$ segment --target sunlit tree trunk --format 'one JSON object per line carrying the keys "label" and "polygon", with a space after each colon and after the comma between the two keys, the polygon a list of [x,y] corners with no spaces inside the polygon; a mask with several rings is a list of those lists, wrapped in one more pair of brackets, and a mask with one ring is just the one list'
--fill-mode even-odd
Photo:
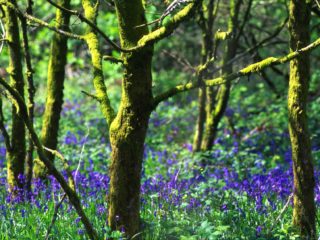
{"label": "sunlit tree trunk", "polygon": [[[132,236],[139,232],[140,218],[140,183],[144,143],[151,109],[152,95],[152,88],[151,63],[153,51],[153,47],[146,47],[138,51],[130,53],[126,53],[122,55],[124,71],[122,82],[122,95],[120,107],[117,115],[110,127],[110,139],[112,150],[112,157],[110,169],[109,210],[108,220],[112,229],[124,229],[127,236]],[[115,3],[119,24],[119,28],[121,43],[122,47],[128,48],[136,46],[139,39],[144,35],[148,33],[147,27],[134,28],[137,26],[145,23],[144,8],[141,0],[136,0],[124,1],[116,0]]]}
{"label": "sunlit tree trunk", "polygon": [[[230,94],[231,82],[226,83],[221,85],[215,97],[213,95],[213,91],[207,93],[210,94],[207,99],[212,99],[207,103],[213,105],[212,107],[208,107],[207,112],[206,126],[201,148],[204,150],[209,150],[212,148],[217,132],[218,126],[226,110]],[[231,74],[233,69],[233,65],[228,63],[236,55],[237,43],[236,33],[238,22],[239,8],[242,2],[241,0],[230,0],[230,14],[228,24],[228,32],[231,33],[229,38],[227,40],[226,46],[225,53],[222,64],[223,66],[221,74],[225,76]]]}
{"label": "sunlit tree trunk", "polygon": [[[42,143],[44,146],[55,150],[57,147],[58,136],[60,115],[63,102],[63,94],[65,74],[65,67],[67,60],[67,37],[57,33],[55,33],[52,40],[51,45],[50,56],[48,68],[47,85],[47,91],[45,109],[43,119],[41,137]],[[70,15],[58,9],[56,11],[56,27],[68,31]],[[34,168],[35,177],[45,177],[46,173],[46,169],[43,164],[37,161]],[[61,6],[68,9],[70,8],[70,0],[60,0],[56,3]],[[49,160],[53,161],[54,157],[51,153],[47,152],[47,156]]]}
{"label": "sunlit tree trunk", "polygon": [[[12,119],[11,142],[11,149],[7,149],[7,177],[10,191],[14,190],[16,187],[23,188],[22,183],[18,180],[19,175],[23,176],[24,172],[24,167],[26,154],[25,137],[25,128],[23,120],[18,116],[16,107],[14,105],[12,108]],[[13,88],[20,93],[21,96],[24,96],[24,83],[22,65],[21,61],[23,57],[21,53],[21,49],[19,31],[18,19],[14,12],[10,9],[4,6],[5,14],[5,23],[6,37],[8,41],[9,53],[9,66],[7,70],[10,75],[10,83]],[[16,4],[15,0],[9,0],[9,3]]]}
{"label": "sunlit tree trunk", "polygon": [[[307,104],[308,88],[310,76],[310,67],[309,54],[305,53],[290,62],[290,76],[288,98],[289,126],[290,136],[291,141],[294,179],[294,197],[293,220],[293,224],[299,228],[302,237],[308,239],[316,239],[315,213],[314,192],[315,183],[313,166],[311,152],[311,147],[310,138],[308,130],[307,117]],[[305,0],[290,0],[290,16],[289,20],[290,36],[290,50],[295,51],[300,48],[306,46],[310,40],[309,26],[310,18],[310,11],[308,6],[309,2]]]}

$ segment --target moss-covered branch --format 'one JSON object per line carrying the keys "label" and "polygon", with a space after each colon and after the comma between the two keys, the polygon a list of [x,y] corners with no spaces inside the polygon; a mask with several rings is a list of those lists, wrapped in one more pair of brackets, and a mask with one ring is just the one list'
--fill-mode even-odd
{"label": "moss-covered branch", "polygon": [[[307,46],[282,57],[270,57],[256,63],[254,63],[242,69],[237,72],[230,74],[224,77],[220,77],[213,79],[204,81],[204,86],[213,86],[220,85],[229,81],[231,81],[240,77],[259,72],[265,68],[286,63],[304,53],[311,51],[320,46],[320,37],[317,40]],[[159,95],[154,98],[153,108],[156,108],[159,103],[163,101],[180,93],[185,92],[197,88],[202,85],[198,83],[186,83],[188,84],[178,85]]]}
{"label": "moss-covered branch", "polygon": [[[102,67],[102,57],[100,49],[98,36],[94,28],[88,27],[87,33],[84,37],[89,49],[91,55],[91,59],[93,67],[93,76],[94,74],[93,82],[96,92],[96,97],[99,101],[102,112],[106,120],[109,128],[115,116],[115,112],[111,105],[107,92],[107,88],[104,81],[104,77]],[[97,16],[98,5],[91,4],[90,0],[83,0],[82,3],[86,19],[91,22],[95,25],[96,20]]]}
{"label": "moss-covered branch", "polygon": [[50,173],[54,176],[61,186],[67,195],[71,203],[76,210],[81,219],[81,220],[84,225],[90,239],[98,239],[97,234],[90,221],[87,217],[85,213],[82,208],[80,200],[77,194],[67,182],[64,178],[62,174],[58,171],[54,165],[46,156],[42,145],[39,138],[34,129],[33,125],[30,121],[28,114],[27,107],[25,104],[24,100],[19,93],[15,90],[2,78],[0,78],[0,83],[8,92],[10,97],[9,97],[13,104],[15,104],[17,109],[19,109],[18,115],[23,119],[26,126],[29,131],[30,135],[37,150],[38,155],[40,159],[45,165],[48,169]]}
{"label": "moss-covered branch", "polygon": [[127,49],[133,51],[139,50],[147,45],[151,45],[170,35],[179,25],[181,22],[185,21],[196,8],[197,6],[201,1],[199,0],[195,0],[195,1],[189,4],[184,8],[172,17],[168,23],[164,26],[161,27],[156,30],[151,32],[146,35],[143,36],[138,42],[137,46],[132,48]]}

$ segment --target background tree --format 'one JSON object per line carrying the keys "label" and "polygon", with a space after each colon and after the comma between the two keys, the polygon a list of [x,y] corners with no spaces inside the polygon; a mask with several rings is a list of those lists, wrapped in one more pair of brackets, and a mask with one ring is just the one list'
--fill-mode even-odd
{"label": "background tree", "polygon": [[[212,148],[215,137],[216,137],[218,125],[222,118],[227,107],[231,86],[231,82],[226,83],[221,85],[215,96],[213,92],[208,92],[208,103],[212,107],[207,108],[207,112],[206,127],[202,144],[202,150],[209,150]],[[239,39],[240,38],[249,13],[251,7],[252,1],[249,1],[248,5],[248,9],[245,15],[245,18],[243,22],[243,26],[239,26],[239,10],[242,4],[242,0],[237,1],[233,0],[230,0],[229,11],[228,29],[227,33],[228,35],[226,41],[226,46],[222,63],[222,69],[221,74],[226,75],[231,74],[234,66],[228,62],[235,57],[237,51],[237,47]]]}
{"label": "background tree", "polygon": [[[316,239],[315,215],[314,190],[315,185],[314,172],[312,160],[310,139],[307,120],[307,100],[310,75],[310,65],[309,54],[306,53],[291,61],[290,64],[290,76],[288,98],[289,122],[289,129],[292,149],[292,153],[294,180],[294,197],[293,220],[293,224],[298,227],[303,237],[310,239]],[[302,1],[290,0],[290,16],[289,20],[290,32],[290,50],[293,52],[309,43],[310,39],[310,2],[306,0]]]}
{"label": "background tree", "polygon": [[[215,18],[218,12],[219,4],[219,0],[217,4],[215,0],[210,0],[209,2],[205,1],[202,2],[202,5],[198,12],[198,23],[201,29],[202,33],[201,59],[201,64],[203,65],[213,57],[214,38],[213,29]],[[199,104],[198,108],[199,113],[196,126],[194,139],[193,144],[193,151],[198,151],[201,149],[201,145],[203,138],[204,126],[206,118],[206,104],[208,108],[212,104],[207,104],[206,97],[207,94],[206,87],[200,87],[199,90]],[[204,78],[209,75],[206,71],[198,75],[198,81],[202,82]],[[208,89],[209,91],[213,91],[212,89]]]}

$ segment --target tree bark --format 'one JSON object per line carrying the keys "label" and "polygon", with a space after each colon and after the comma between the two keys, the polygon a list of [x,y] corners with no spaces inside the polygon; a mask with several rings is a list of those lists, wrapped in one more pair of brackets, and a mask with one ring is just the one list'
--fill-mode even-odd
{"label": "tree bark", "polygon": [[[23,183],[19,180],[19,176],[24,174],[24,169],[26,153],[25,128],[23,120],[18,116],[16,107],[13,104],[12,109],[12,119],[11,142],[11,149],[7,149],[7,176],[9,187],[9,191],[16,195],[16,188],[23,188]],[[5,14],[5,24],[6,36],[9,48],[9,66],[7,70],[10,75],[10,85],[22,96],[24,96],[24,83],[22,65],[21,61],[23,57],[21,53],[21,48],[20,41],[18,20],[16,15],[14,11],[8,7],[4,6]],[[16,4],[16,0],[9,0],[9,3]]]}
{"label": "tree bark", "polygon": [[[60,117],[63,101],[63,94],[65,74],[65,67],[67,60],[67,37],[57,33],[54,34],[51,44],[50,56],[48,68],[47,85],[47,92],[45,108],[43,119],[41,136],[42,144],[46,147],[54,150],[57,148],[59,125]],[[62,10],[56,9],[56,27],[68,32],[70,15]],[[34,173],[35,177],[45,177],[47,174],[47,170],[42,162],[36,161],[34,168]],[[70,8],[70,0],[60,0],[56,3],[61,6],[68,9]],[[51,152],[46,152],[47,157],[50,161],[54,161],[54,156]]]}
{"label": "tree bark", "polygon": [[[109,224],[113,230],[124,230],[127,237],[131,237],[139,231],[140,226],[140,187],[142,163],[144,144],[147,128],[152,106],[152,86],[151,63],[153,52],[153,46],[148,46],[138,51],[123,54],[124,70],[122,86],[122,95],[120,107],[117,115],[110,127],[110,139],[112,150],[112,157],[110,169],[109,212],[108,218]],[[148,30],[147,26],[136,28],[135,27],[146,23],[143,5],[141,0],[136,0],[124,1],[116,0],[115,3],[119,24],[121,47],[128,48],[136,46],[138,41],[143,35],[148,34]]]}
{"label": "tree bark", "polygon": [[[309,53],[304,53],[290,62],[290,75],[288,99],[289,128],[292,151],[294,182],[294,196],[293,219],[293,224],[297,226],[303,239],[316,239],[315,211],[314,194],[315,180],[312,159],[310,138],[308,130],[307,117],[307,102],[308,88],[310,76],[310,66]],[[290,16],[289,20],[290,38],[290,51],[295,51],[299,48],[306,46],[310,40],[309,23],[310,25],[310,14],[309,1],[303,0],[290,0]]]}

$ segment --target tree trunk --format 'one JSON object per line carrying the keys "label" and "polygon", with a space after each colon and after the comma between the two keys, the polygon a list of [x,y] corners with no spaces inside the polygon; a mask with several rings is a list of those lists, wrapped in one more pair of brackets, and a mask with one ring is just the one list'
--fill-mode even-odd
{"label": "tree trunk", "polygon": [[[45,109],[43,119],[41,136],[42,144],[46,147],[56,150],[57,146],[60,115],[63,102],[63,93],[65,74],[65,67],[67,60],[67,37],[57,33],[55,33],[52,40],[48,70],[47,83],[47,93]],[[68,30],[70,15],[63,11],[56,9],[56,27],[67,31]],[[45,177],[47,174],[47,170],[41,162],[37,161],[34,168],[34,173],[35,177]],[[60,0],[56,3],[61,6],[68,9],[70,8],[70,0]],[[46,152],[48,159],[52,161],[54,160],[54,156],[52,153]]]}
{"label": "tree trunk", "polygon": [[[293,224],[298,227],[303,238],[312,239],[316,239],[315,213],[314,192],[315,183],[312,159],[310,137],[308,132],[307,117],[307,102],[308,88],[310,76],[310,68],[309,53],[305,53],[290,62],[290,75],[288,99],[289,127],[292,150],[293,169],[294,177],[294,197],[293,220]],[[310,20],[310,11],[308,5],[309,2],[305,0],[290,0],[290,16],[289,20],[290,36],[290,50],[295,51],[299,48],[306,46],[310,40],[309,26]]]}
{"label": "tree trunk", "polygon": [[[16,193],[15,188],[23,188],[23,183],[19,180],[19,176],[24,174],[24,166],[26,154],[25,137],[25,128],[23,120],[18,116],[16,107],[12,105],[12,119],[11,142],[11,149],[7,149],[7,176],[9,187],[9,191]],[[8,41],[9,51],[9,66],[7,70],[10,75],[10,84],[23,98],[24,94],[24,83],[22,65],[21,61],[23,57],[21,53],[21,49],[19,31],[18,19],[13,10],[5,6],[4,5],[5,15],[5,21],[6,37]],[[16,4],[15,0],[8,0],[12,4]]]}
{"label": "tree trunk", "polygon": [[[110,139],[112,150],[112,157],[110,169],[109,210],[108,222],[113,230],[124,230],[127,237],[131,237],[139,231],[140,219],[140,187],[142,163],[144,143],[151,110],[152,96],[152,86],[151,63],[153,51],[153,47],[146,47],[141,50],[130,53],[126,53],[122,55],[124,63],[124,70],[122,86],[122,95],[120,107],[117,115],[110,127]],[[136,0],[124,1],[116,0],[115,2],[119,24],[121,43],[122,47],[128,48],[136,46],[138,40],[144,35],[148,33],[148,29],[146,26],[138,28],[134,27],[146,23],[142,0]]]}
{"label": "tree trunk", "polygon": [[[28,92],[28,113],[30,121],[33,125],[34,119],[34,101],[35,89],[33,77],[34,72],[32,66],[30,50],[29,43],[28,31],[27,20],[20,17],[21,27],[22,29],[24,57],[26,66],[27,90]],[[30,201],[32,189],[33,166],[33,162],[34,144],[29,133],[28,142],[28,147],[26,153],[25,170],[26,180],[25,187],[28,193],[28,197]],[[33,2],[30,0],[28,0],[28,5],[26,11],[28,14],[32,15],[32,8]]]}
{"label": "tree trunk", "polygon": [[198,108],[199,110],[195,133],[193,144],[193,152],[197,152],[201,150],[201,144],[203,137],[204,126],[206,117],[206,113],[205,109],[206,103],[206,87],[200,87],[198,91],[198,104],[199,104]]}
{"label": "tree trunk", "polygon": [[[196,152],[201,150],[201,143],[203,139],[204,125],[205,125],[206,117],[206,105],[207,101],[208,101],[206,96],[207,92],[209,92],[212,90],[205,88],[207,87],[203,87],[199,88],[199,97],[198,95],[199,102],[199,107],[198,105],[199,112],[197,121],[196,128],[193,145],[193,151]],[[213,36],[212,35],[212,28],[210,32],[207,28],[207,30],[203,30],[203,31],[207,31],[204,35],[203,39],[202,50],[202,57],[201,64],[205,64],[212,56],[213,45],[212,40]],[[201,73],[198,77],[198,81],[201,83],[207,75],[205,71],[204,73]]]}

